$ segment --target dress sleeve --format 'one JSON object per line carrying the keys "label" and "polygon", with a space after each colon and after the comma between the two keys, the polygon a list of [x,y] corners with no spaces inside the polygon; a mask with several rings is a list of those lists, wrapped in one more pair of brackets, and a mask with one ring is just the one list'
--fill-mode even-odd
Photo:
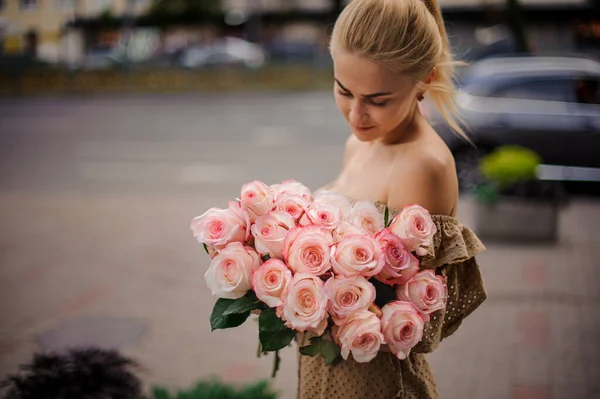
{"label": "dress sleeve", "polygon": [[436,274],[445,277],[448,290],[447,307],[432,314],[430,322],[425,324],[423,339],[412,351],[419,353],[429,353],[436,349],[440,341],[454,333],[465,318],[469,315],[485,301],[487,295],[482,277],[475,256],[486,248],[474,233],[455,219],[447,216],[433,215],[432,217],[437,227],[437,232],[434,238],[434,245],[429,249],[429,253],[421,258],[422,267],[435,270]]}

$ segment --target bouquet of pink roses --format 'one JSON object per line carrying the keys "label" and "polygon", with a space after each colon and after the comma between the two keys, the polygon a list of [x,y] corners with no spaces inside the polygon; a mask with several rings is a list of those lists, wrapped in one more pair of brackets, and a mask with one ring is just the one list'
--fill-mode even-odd
{"label": "bouquet of pink roses", "polygon": [[251,313],[258,313],[260,353],[275,351],[276,355],[275,373],[278,366],[278,351],[290,344],[297,332],[308,332],[313,334],[309,345],[301,348],[301,353],[311,356],[321,353],[329,365],[340,355],[346,360],[351,353],[356,362],[370,362],[385,344],[398,359],[404,359],[422,338],[424,326],[432,313],[446,306],[447,290],[444,279],[430,270],[420,270],[419,256],[425,255],[432,245],[436,228],[429,213],[417,204],[406,207],[391,221],[387,207],[383,215],[372,202],[360,201],[353,204],[344,196],[330,191],[312,193],[307,187],[293,180],[270,186],[256,181],[243,185],[239,199],[230,202],[227,209],[212,208],[192,220],[191,228],[196,238],[204,247],[213,260],[205,275],[206,284],[217,298],[210,319],[212,330],[236,327],[245,322]]}

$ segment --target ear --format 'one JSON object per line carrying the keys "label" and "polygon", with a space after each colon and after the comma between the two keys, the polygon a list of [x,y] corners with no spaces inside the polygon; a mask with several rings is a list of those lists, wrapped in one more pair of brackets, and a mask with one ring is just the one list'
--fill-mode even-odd
{"label": "ear", "polygon": [[422,82],[425,85],[430,85],[435,79],[437,72],[436,66],[435,68],[434,66],[426,77]]}

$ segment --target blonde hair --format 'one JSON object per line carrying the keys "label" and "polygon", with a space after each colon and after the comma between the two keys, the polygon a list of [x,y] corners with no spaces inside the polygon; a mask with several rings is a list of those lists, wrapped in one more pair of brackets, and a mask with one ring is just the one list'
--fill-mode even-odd
{"label": "blonde hair", "polygon": [[457,62],[453,60],[444,21],[437,0],[353,0],[342,12],[338,18],[333,29],[330,45],[330,51],[342,50],[356,54],[385,67],[396,73],[410,76],[421,86],[423,81],[435,67],[436,73],[432,83],[423,87],[449,126],[457,133],[468,140],[467,136],[459,124],[460,119],[455,99],[456,90],[453,81]]}

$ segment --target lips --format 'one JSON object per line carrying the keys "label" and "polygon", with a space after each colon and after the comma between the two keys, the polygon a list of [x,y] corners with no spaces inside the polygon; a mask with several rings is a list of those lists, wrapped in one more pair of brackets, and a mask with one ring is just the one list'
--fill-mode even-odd
{"label": "lips", "polygon": [[368,130],[372,128],[373,128],[373,126],[369,126],[365,127],[360,126],[352,125],[353,128],[357,130]]}

